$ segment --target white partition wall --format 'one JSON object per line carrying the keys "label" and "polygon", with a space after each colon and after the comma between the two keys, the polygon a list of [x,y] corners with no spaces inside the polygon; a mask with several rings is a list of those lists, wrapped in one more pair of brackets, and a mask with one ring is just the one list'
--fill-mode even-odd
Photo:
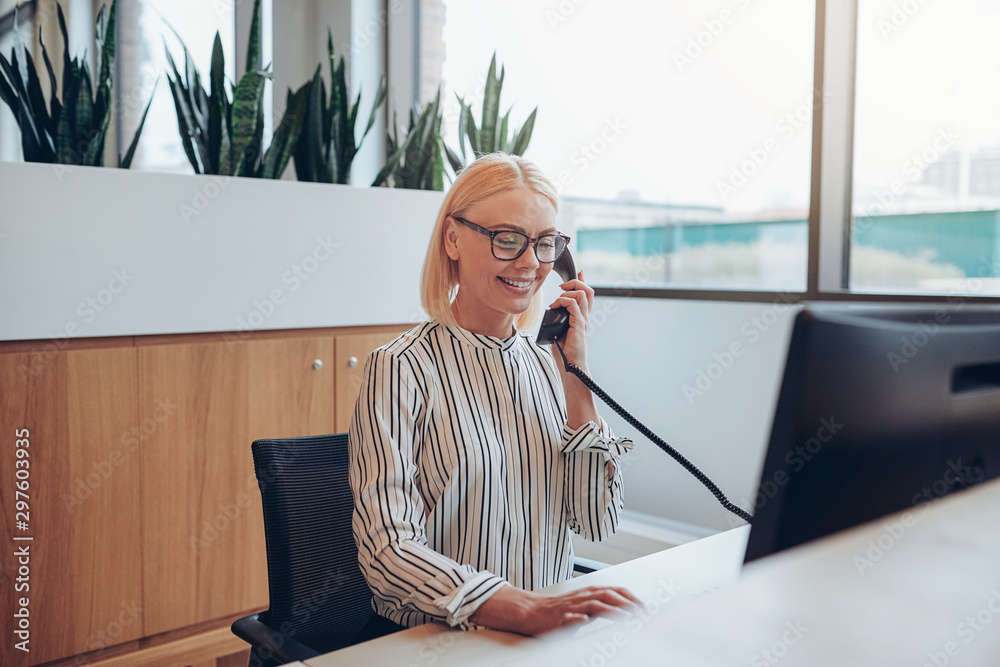
{"label": "white partition wall", "polygon": [[0,340],[35,339],[320,327],[411,322],[424,318],[419,301],[419,276],[429,236],[444,193],[223,177],[177,175],[54,165],[0,163],[4,202],[0,233]]}
{"label": "white partition wall", "polygon": [[[777,297],[773,303],[700,302],[663,299],[597,298],[594,311],[588,362],[595,380],[621,404],[708,475],[732,501],[750,510],[769,434],[794,314],[800,309]],[[671,458],[600,402],[597,408],[618,434],[630,434],[637,444],[625,461],[625,510],[719,531],[743,523],[720,506],[711,493]]]}

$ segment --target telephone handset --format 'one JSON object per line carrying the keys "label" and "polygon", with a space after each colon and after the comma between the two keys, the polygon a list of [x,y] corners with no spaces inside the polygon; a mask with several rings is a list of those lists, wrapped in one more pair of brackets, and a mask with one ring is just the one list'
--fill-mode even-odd
{"label": "telephone handset", "polygon": [[[730,501],[717,486],[708,477],[681,454],[629,413],[609,395],[584,371],[567,360],[559,341],[569,329],[569,315],[566,307],[548,309],[545,314],[536,340],[539,345],[554,344],[562,357],[566,370],[574,374],[594,393],[617,413],[669,455],[704,485],[716,498],[723,507],[748,523],[752,522],[753,516]],[[553,268],[566,282],[577,277],[575,264],[567,248],[554,263]]]}
{"label": "telephone handset", "polygon": [[[565,335],[569,327],[569,313],[565,307],[550,308],[545,312],[536,341],[539,345],[551,344]],[[553,270],[566,282],[576,278],[578,274],[571,254],[568,247],[553,264]]]}

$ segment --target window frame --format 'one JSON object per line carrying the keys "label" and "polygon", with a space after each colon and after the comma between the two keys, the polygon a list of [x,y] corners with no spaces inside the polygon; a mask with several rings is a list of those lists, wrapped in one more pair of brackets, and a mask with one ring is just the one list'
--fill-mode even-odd
{"label": "window frame", "polygon": [[[1000,296],[978,295],[955,291],[948,293],[906,293],[886,291],[852,291],[848,288],[852,233],[854,221],[852,200],[856,57],[857,51],[857,0],[815,0],[814,89],[832,93],[813,112],[810,194],[808,221],[807,276],[805,291],[712,289],[663,286],[649,287],[630,284],[593,286],[597,296],[612,297],[744,302],[776,302],[798,303],[808,301],[923,303],[999,303]],[[394,52],[395,40],[390,39],[387,44],[390,54]],[[402,48],[413,49],[413,44],[403,44]],[[419,21],[419,10],[411,19]],[[419,36],[419,22],[414,30]]]}

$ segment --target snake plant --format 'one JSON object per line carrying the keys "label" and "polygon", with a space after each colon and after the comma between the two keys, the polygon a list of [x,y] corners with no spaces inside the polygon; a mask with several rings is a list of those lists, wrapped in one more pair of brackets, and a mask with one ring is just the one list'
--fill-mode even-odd
{"label": "snake plant", "polygon": [[496,53],[494,52],[489,68],[484,89],[481,126],[477,127],[471,105],[466,103],[464,98],[457,95],[461,110],[458,121],[458,134],[460,155],[445,144],[445,149],[448,160],[456,174],[464,168],[466,161],[466,139],[472,149],[473,159],[478,156],[497,151],[518,155],[523,155],[529,144],[537,111],[537,107],[532,111],[522,126],[509,135],[508,125],[511,109],[506,112],[502,118],[499,116],[500,98],[504,76],[504,69],[501,65],[500,76],[496,76]]}
{"label": "snake plant", "polygon": [[247,51],[245,72],[235,86],[225,81],[225,61],[219,32],[215,36],[210,67],[208,92],[203,88],[201,76],[180,36],[174,31],[184,50],[184,70],[183,75],[167,49],[167,58],[172,74],[167,76],[174,102],[182,144],[195,173],[277,179],[281,177],[296,146],[301,129],[307,94],[306,87],[287,95],[286,110],[266,150],[262,150],[264,119],[263,96],[265,83],[271,76],[269,71],[261,69],[259,59],[260,27],[260,0],[255,0]]}
{"label": "snake plant", "polygon": [[387,134],[386,164],[373,182],[373,186],[387,185],[391,187],[442,191],[444,187],[443,178],[444,168],[440,130],[442,119],[439,89],[434,100],[426,105],[421,113],[418,109],[410,109],[408,129],[401,142],[394,112],[393,117],[393,126]]}
{"label": "snake plant", "polygon": [[322,66],[317,66],[314,76],[303,88],[308,91],[302,134],[293,158],[298,180],[304,181],[348,184],[352,163],[361,145],[375,122],[377,111],[386,98],[385,76],[381,77],[365,130],[360,139],[356,140],[355,128],[361,97],[360,90],[353,106],[350,101],[344,57],[340,57],[338,64],[335,60],[332,31],[328,29],[328,56],[331,81],[330,95],[327,99],[324,81],[320,73]]}
{"label": "snake plant", "polygon": [[[58,22],[62,36],[64,56],[61,95],[57,88],[57,79],[40,31],[39,40],[50,87],[49,103],[47,108],[34,61],[22,44],[15,27],[15,44],[9,61],[0,53],[0,96],[16,117],[21,134],[23,156],[26,161],[103,167],[105,142],[113,111],[112,98],[115,47],[116,0],[112,0],[110,11],[102,4],[96,19],[97,77],[94,82],[86,60],[70,56],[66,24],[61,5],[57,3]],[[152,94],[126,154],[118,157],[118,167],[128,168],[134,155],[152,99]]]}

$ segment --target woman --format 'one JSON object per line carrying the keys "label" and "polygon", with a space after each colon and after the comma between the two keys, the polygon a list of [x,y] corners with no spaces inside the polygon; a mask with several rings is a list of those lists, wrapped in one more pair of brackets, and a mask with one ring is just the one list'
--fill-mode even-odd
{"label": "woman", "polygon": [[[618,457],[633,446],[626,438],[615,439],[597,413],[591,392],[521,329],[529,326],[541,311],[541,285],[568,239],[556,232],[557,197],[551,184],[534,164],[517,156],[490,154],[472,162],[456,179],[441,208],[427,253],[422,280],[422,302],[431,319],[370,355],[350,431],[351,484],[355,499],[354,528],[361,567],[372,590],[377,613],[404,627],[435,620],[466,628],[472,624],[531,635],[632,605],[637,600],[624,589],[594,587],[558,597],[545,597],[529,591],[571,578],[573,557],[569,528],[589,539],[602,539],[615,530],[623,502]],[[594,293],[579,276],[561,286],[565,292],[550,305],[568,308],[570,329],[561,342],[567,359],[586,370],[586,333]]]}

